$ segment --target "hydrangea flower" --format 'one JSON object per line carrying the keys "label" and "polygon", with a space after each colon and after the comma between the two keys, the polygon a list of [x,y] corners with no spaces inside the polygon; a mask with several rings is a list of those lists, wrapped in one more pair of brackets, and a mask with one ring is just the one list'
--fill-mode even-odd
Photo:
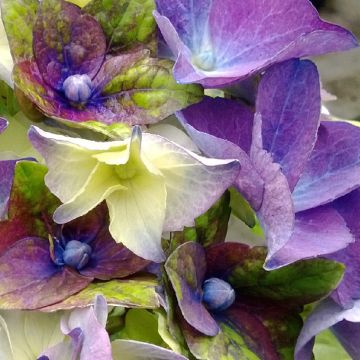
{"label": "hydrangea flower", "polygon": [[[172,62],[149,57],[149,52],[134,41],[132,49],[127,46],[124,52],[115,54],[115,47],[125,47],[116,40],[120,29],[114,29],[113,34],[108,34],[109,24],[100,19],[113,16],[114,11],[118,11],[117,18],[111,20],[112,24],[116,23],[137,29],[146,18],[142,11],[151,11],[145,6],[145,10],[133,9],[133,13],[123,15],[120,9],[116,9],[114,3],[106,6],[94,1],[83,9],[64,0],[45,0],[40,2],[33,0],[26,3],[16,3],[6,0],[2,4],[2,14],[15,64],[13,72],[13,77],[16,87],[47,116],[59,119],[77,122],[98,121],[108,124],[115,122],[125,122],[131,124],[139,124],[156,122],[170,115],[175,111],[200,100],[202,96],[202,88],[197,86],[185,86],[176,84],[171,75]],[[15,25],[14,21],[25,25],[21,33]],[[142,13],[138,16],[143,20],[138,19],[137,11]],[[124,20],[122,16],[131,17]],[[109,55],[109,49],[114,51]],[[99,21],[95,18],[99,14]]]}
{"label": "hydrangea flower", "polygon": [[360,150],[357,140],[360,134],[360,129],[345,122],[324,121],[320,123],[320,91],[318,75],[315,66],[309,61],[291,60],[274,66],[266,72],[260,83],[257,96],[255,116],[242,105],[230,100],[220,99],[208,99],[183,111],[178,116],[195,142],[206,155],[210,156],[238,158],[242,166],[242,170],[235,184],[257,212],[266,235],[269,252],[265,266],[270,270],[301,259],[332,253],[345,247],[355,240],[344,219],[334,205],[333,201],[360,186],[358,155]]}
{"label": "hydrangea flower", "polygon": [[178,0],[174,1],[156,0],[157,10],[154,15],[162,34],[171,50],[176,61],[174,69],[174,76],[181,83],[200,83],[208,87],[220,87],[253,74],[271,65],[288,59],[321,54],[333,51],[340,51],[350,49],[357,46],[357,41],[351,33],[341,27],[322,21],[317,12],[309,0],[275,0],[269,1],[253,0],[245,2],[229,0]]}
{"label": "hydrangea flower", "polygon": [[235,160],[224,160],[208,159],[197,155],[160,136],[147,133],[142,134],[139,127],[134,127],[131,136],[124,140],[105,142],[98,142],[52,134],[33,126],[30,130],[30,138],[34,146],[45,158],[49,170],[45,180],[48,187],[63,203],[54,213],[55,222],[63,224],[85,214],[105,199],[107,203],[110,216],[110,233],[116,241],[122,243],[136,254],[146,259],[160,262],[164,260],[164,254],[161,245],[161,236],[163,231],[176,231],[193,224],[195,218],[205,212],[224,192],[236,177],[239,171],[239,163]]}
{"label": "hydrangea flower", "polygon": [[220,354],[231,359],[243,357],[266,359],[282,359],[285,354],[290,358],[293,356],[296,339],[303,323],[299,314],[303,305],[324,297],[337,285],[342,276],[342,266],[338,263],[322,259],[306,260],[268,273],[262,267],[266,254],[266,248],[260,247],[251,248],[246,245],[238,243],[221,243],[204,248],[200,243],[188,242],[176,248],[165,264],[165,269],[174,290],[181,313],[178,321],[190,350],[197,359],[218,359]]}
{"label": "hydrangea flower", "polygon": [[[43,208],[42,215],[49,232],[49,239],[28,235],[17,239],[16,232],[6,236],[7,240],[11,239],[12,243],[7,246],[0,256],[0,307],[12,309],[35,309],[59,303],[74,294],[86,288],[95,279],[102,281],[123,278],[142,270],[150,263],[136,256],[122,245],[115,242],[108,231],[107,212],[105,206],[100,206],[85,216],[63,226],[49,223],[46,219],[47,215]],[[2,227],[8,228],[8,223],[0,223],[0,232]],[[17,218],[17,225],[24,226]],[[14,222],[13,218],[8,222]]]}

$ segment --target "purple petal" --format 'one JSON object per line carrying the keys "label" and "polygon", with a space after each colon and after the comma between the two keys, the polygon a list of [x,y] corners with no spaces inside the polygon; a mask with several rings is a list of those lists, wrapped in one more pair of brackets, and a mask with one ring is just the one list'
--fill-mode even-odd
{"label": "purple petal", "polygon": [[34,28],[34,37],[33,42],[34,54],[41,73],[45,81],[56,90],[62,90],[62,86],[65,79],[69,76],[77,74],[88,74],[91,78],[96,74],[104,60],[106,49],[106,39],[101,27],[93,17],[87,14],[82,13],[81,9],[77,6],[62,0],[58,1],[49,0],[45,0],[40,3],[37,18]]}
{"label": "purple petal", "polygon": [[262,118],[263,148],[272,155],[273,161],[281,165],[282,171],[288,181],[291,192],[292,191],[305,167],[309,156],[315,144],[320,118],[320,107],[321,103],[319,75],[315,66],[311,61],[290,60],[274,66],[266,72],[259,85],[256,107]]}
{"label": "purple petal", "polygon": [[156,0],[159,13],[155,12],[155,18],[164,37],[177,59],[174,71],[176,79],[180,82],[198,82],[211,87],[225,85],[237,79],[243,78],[272,64],[293,58],[349,49],[357,46],[357,42],[352,34],[341,27],[324,22],[320,19],[315,9],[308,0],[301,0],[296,2],[296,7],[293,0],[277,0],[265,2],[258,0],[247,1],[246,3],[229,0],[204,0],[200,1],[180,0],[172,1]]}
{"label": "purple petal", "polygon": [[239,190],[246,198],[250,202],[254,209],[258,209],[261,205],[263,194],[263,182],[253,165],[247,153],[250,148],[252,133],[252,113],[248,108],[234,101],[217,98],[216,99],[206,98],[201,103],[191,106],[184,111],[176,113],[178,118],[192,139],[204,154],[210,157],[224,159],[238,159],[241,165],[241,169],[235,184]]}
{"label": "purple petal", "polygon": [[0,162],[0,221],[8,219],[8,214],[10,195],[14,176],[15,166],[18,160],[5,160]]}
{"label": "purple petal", "polygon": [[355,302],[353,308],[345,310],[331,299],[327,299],[322,302],[308,317],[298,338],[295,350],[295,360],[308,360],[312,359],[312,349],[315,336],[322,331],[327,329],[344,320],[357,323],[360,322],[360,301]]}
{"label": "purple petal", "polygon": [[202,285],[206,270],[206,266],[205,251],[201,245],[193,242],[187,242],[176,249],[169,257],[165,264],[165,268],[171,282],[177,298],[178,304],[185,319],[189,324],[202,333],[206,335],[213,336],[217,334],[219,329],[215,321],[202,303]]}
{"label": "purple petal", "polygon": [[353,359],[360,359],[360,349],[359,345],[360,341],[360,324],[351,322],[345,320],[340,322],[333,326],[332,330],[342,345],[348,353]]}
{"label": "purple petal", "polygon": [[356,190],[351,193],[335,201],[334,206],[346,222],[346,224],[355,238],[355,242],[346,247],[346,248],[327,257],[342,263],[346,266],[344,277],[342,281],[335,291],[333,293],[331,298],[344,307],[348,307],[351,306],[353,300],[360,298],[360,223],[358,217],[360,210],[360,190]]}
{"label": "purple petal", "polygon": [[5,119],[0,117],[0,133],[2,133],[8,126],[8,121]]}
{"label": "purple petal", "polygon": [[320,125],[316,144],[305,169],[305,170],[295,188],[293,195],[295,210],[298,212],[328,203],[350,192],[360,185],[360,128],[344,122],[324,121]]}
{"label": "purple petal", "polygon": [[103,280],[108,280],[118,278],[122,278],[128,276],[144,269],[150,262],[139,257],[122,245],[116,243],[109,233],[108,228],[103,228],[91,244],[92,250],[92,254],[91,259],[85,268],[80,271],[81,274]]}
{"label": "purple petal", "polygon": [[265,268],[271,270],[278,268],[302,259],[311,258],[331,253],[342,249],[354,241],[354,238],[341,215],[329,204],[324,206],[302,212],[296,214],[294,231],[288,243],[282,248],[266,263]]}
{"label": "purple petal", "polygon": [[289,241],[294,227],[295,218],[291,194],[287,180],[281,170],[279,165],[273,162],[271,155],[262,149],[261,120],[261,116],[256,113],[254,121],[253,140],[250,157],[255,168],[264,182],[264,192],[262,204],[258,212],[258,216],[264,230],[268,247],[268,252],[267,261]]}
{"label": "purple petal", "polygon": [[34,238],[28,238],[19,241],[9,248],[0,258],[0,304],[3,309],[35,309],[55,303],[62,300],[86,287],[93,280],[90,278],[86,278],[66,268],[60,268],[55,265],[50,258],[49,243],[45,240]]}

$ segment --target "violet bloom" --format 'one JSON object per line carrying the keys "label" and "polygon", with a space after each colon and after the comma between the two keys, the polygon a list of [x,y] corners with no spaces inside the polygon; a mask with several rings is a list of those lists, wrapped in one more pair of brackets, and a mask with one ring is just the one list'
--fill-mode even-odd
{"label": "violet bloom", "polygon": [[320,299],[336,287],[341,278],[343,270],[343,266],[330,260],[318,259],[304,261],[270,272],[265,271],[262,267],[266,254],[266,248],[260,247],[251,248],[246,245],[238,243],[221,243],[204,248],[199,243],[187,242],[176,248],[165,264],[165,269],[173,288],[181,314],[178,320],[189,348],[196,358],[213,360],[218,358],[219,353],[230,358],[234,354],[241,358],[252,358],[257,356],[262,359],[282,359],[281,354],[287,353],[289,357],[293,354],[296,339],[300,331],[302,322],[299,314],[303,305]]}
{"label": "violet bloom", "polygon": [[[50,243],[47,239],[36,237],[24,237],[16,241],[3,252],[0,257],[0,307],[6,309],[37,309],[58,303],[85,288],[95,279],[100,280],[106,280],[122,278],[126,277],[145,268],[149,262],[135,255],[123,246],[116,243],[111,236],[108,230],[107,214],[106,207],[100,206],[81,218],[62,226],[55,224],[50,226],[51,231],[49,235]],[[7,226],[6,223],[0,223],[0,227]],[[16,237],[16,233],[11,236]]]}
{"label": "violet bloom", "polygon": [[[76,122],[97,121],[109,124],[116,122],[124,122],[131,125],[157,122],[189,104],[201,100],[203,91],[199,86],[185,86],[177,84],[171,76],[172,61],[160,60],[150,57],[150,51],[134,42],[132,49],[126,48],[126,52],[120,53],[110,52],[114,37],[104,33],[106,25],[92,16],[94,9],[90,6],[83,9],[64,0],[44,0],[39,3],[34,0],[23,5],[8,1],[2,2],[2,15],[15,63],[13,74],[14,82],[19,90],[45,115],[57,119]],[[13,31],[13,21],[26,24],[23,35]],[[137,15],[129,13],[127,21],[135,27],[138,20]],[[106,11],[110,13],[109,4],[103,9],[101,4],[94,4],[96,11]],[[112,20],[118,28],[122,22],[122,14]],[[120,33],[120,29],[116,28],[113,33]]]}
{"label": "violet bloom", "polygon": [[231,100],[219,99],[208,99],[179,113],[179,117],[188,132],[198,146],[206,155],[221,158],[238,158],[243,168],[235,184],[256,211],[265,232],[268,248],[266,268],[274,269],[298,260],[336,252],[354,241],[354,237],[340,211],[334,205],[334,200],[343,196],[360,186],[360,146],[359,141],[360,129],[345,122],[324,121],[320,123],[320,89],[318,73],[315,66],[309,61],[290,60],[281,64],[275,65],[266,72],[259,85],[256,103],[256,114],[241,104]]}
{"label": "violet bloom", "polygon": [[200,83],[208,87],[220,87],[253,74],[271,65],[288,59],[323,54],[328,52],[348,50],[357,46],[357,41],[351,33],[341,27],[322,21],[313,5],[307,0],[276,0],[268,1],[256,0],[246,1],[220,0],[177,0],[173,1],[163,0],[156,0],[157,10],[154,15],[161,32],[173,54],[176,61],[174,72],[175,78],[181,83]]}

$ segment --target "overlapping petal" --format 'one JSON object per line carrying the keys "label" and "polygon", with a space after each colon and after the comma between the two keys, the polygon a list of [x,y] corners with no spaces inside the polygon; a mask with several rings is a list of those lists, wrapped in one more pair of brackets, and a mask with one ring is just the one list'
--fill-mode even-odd
{"label": "overlapping petal", "polygon": [[244,3],[227,0],[205,0],[201,1],[179,0],[170,3],[165,0],[156,0],[157,10],[155,17],[162,34],[177,60],[174,70],[175,78],[182,83],[197,82],[210,87],[221,86],[246,77],[272,64],[292,58],[322,54],[328,52],[346,50],[357,46],[357,42],[351,33],[340,27],[321,20],[311,3],[307,0],[296,1],[291,0],[283,1],[278,0],[269,2],[254,0]]}

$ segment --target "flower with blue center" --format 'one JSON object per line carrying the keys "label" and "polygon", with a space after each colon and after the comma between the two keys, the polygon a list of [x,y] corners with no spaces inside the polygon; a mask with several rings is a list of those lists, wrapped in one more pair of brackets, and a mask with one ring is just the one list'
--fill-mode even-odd
{"label": "flower with blue center", "polygon": [[218,359],[220,350],[222,357],[243,354],[247,358],[273,359],[280,360],[284,352],[293,355],[297,336],[301,329],[302,323],[300,315],[302,306],[322,298],[334,289],[342,278],[343,266],[333,261],[322,259],[304,261],[270,272],[263,269],[262,265],[266,256],[266,247],[250,247],[240,243],[222,242],[204,247],[199,243],[190,241],[178,246],[170,255],[165,264],[165,270],[173,290],[167,292],[168,296],[175,292],[178,309],[172,309],[170,300],[169,313],[174,312],[190,350],[196,358],[213,360]]}

